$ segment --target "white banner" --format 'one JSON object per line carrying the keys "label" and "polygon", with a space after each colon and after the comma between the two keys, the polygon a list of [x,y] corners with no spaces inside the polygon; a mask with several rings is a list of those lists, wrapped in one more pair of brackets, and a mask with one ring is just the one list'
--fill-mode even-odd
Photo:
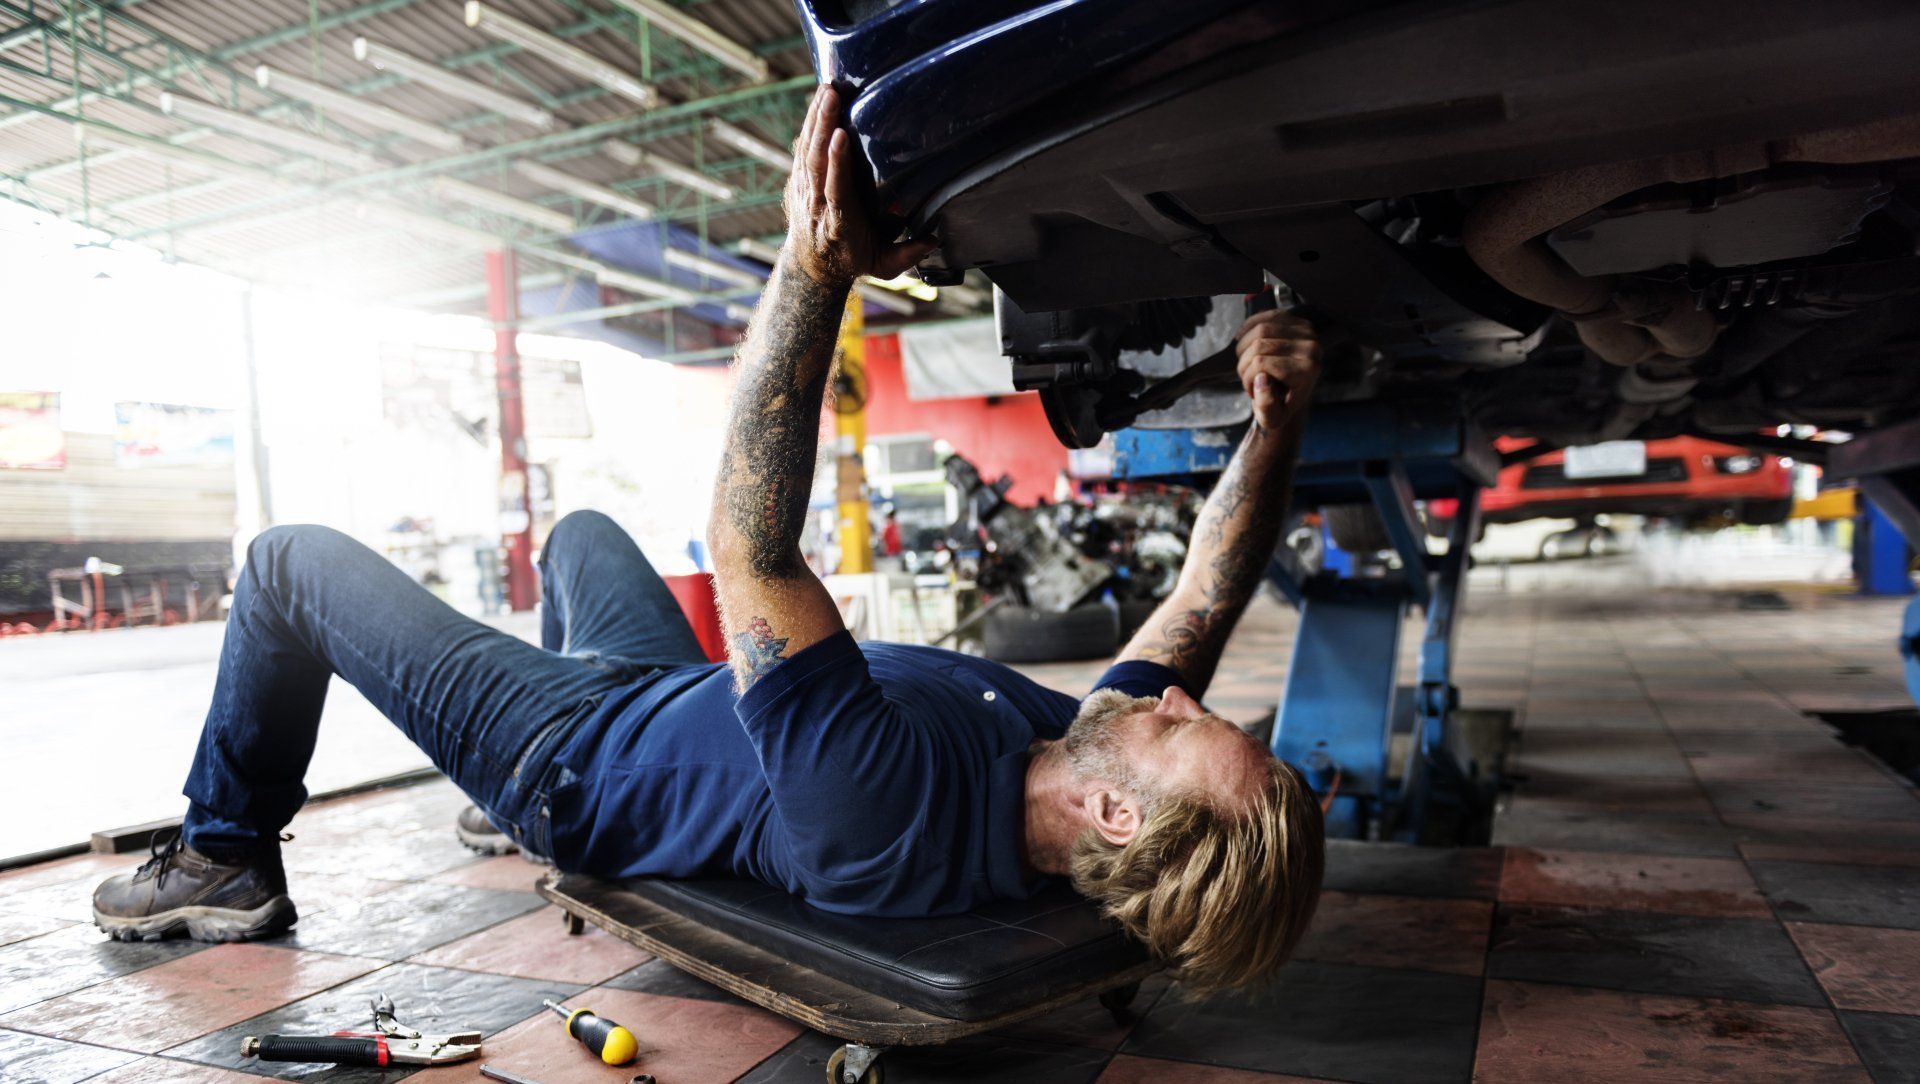
{"label": "white banner", "polygon": [[913,400],[923,400],[1010,395],[1014,392],[1008,359],[1002,356],[994,318],[987,317],[903,327],[898,334],[908,397]]}

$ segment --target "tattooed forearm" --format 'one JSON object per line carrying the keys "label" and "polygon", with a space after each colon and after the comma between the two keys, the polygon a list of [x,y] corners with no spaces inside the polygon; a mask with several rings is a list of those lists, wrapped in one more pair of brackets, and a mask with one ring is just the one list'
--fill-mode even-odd
{"label": "tattooed forearm", "polygon": [[755,575],[783,579],[809,575],[798,549],[817,451],[820,411],[834,351],[846,291],[822,285],[784,263],[775,271],[738,358],[738,378],[715,496],[715,528],[724,536],[722,548],[738,555]]}
{"label": "tattooed forearm", "polygon": [[818,447],[820,416],[847,290],[821,284],[783,257],[769,282],[736,363],[737,379],[708,529],[723,620],[729,632],[729,654],[738,690],[745,691],[786,657],[788,647],[803,648],[839,626],[837,611],[804,562],[799,546]]}
{"label": "tattooed forearm", "polygon": [[1146,623],[1122,656],[1158,661],[1179,673],[1191,692],[1202,693],[1212,677],[1229,634],[1256,590],[1276,546],[1288,503],[1292,469],[1299,434],[1297,425],[1273,434],[1254,429],[1218,482],[1197,520],[1179,587]]}
{"label": "tattooed forearm", "polygon": [[746,629],[733,635],[733,644],[736,675],[743,686],[749,684],[769,671],[786,657],[782,654],[789,638],[776,636],[766,618],[757,616]]}

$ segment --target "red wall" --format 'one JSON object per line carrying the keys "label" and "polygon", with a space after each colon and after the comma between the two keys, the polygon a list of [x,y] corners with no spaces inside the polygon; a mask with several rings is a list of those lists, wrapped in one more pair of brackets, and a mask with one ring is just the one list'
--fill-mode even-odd
{"label": "red wall", "polygon": [[974,463],[984,479],[991,481],[1006,473],[1013,477],[1012,499],[1025,505],[1053,495],[1056,476],[1067,468],[1068,451],[1054,438],[1036,394],[1028,392],[993,398],[962,398],[916,401],[908,399],[896,334],[868,336],[866,343],[869,389],[867,420],[869,436],[925,435],[948,441],[956,451]]}

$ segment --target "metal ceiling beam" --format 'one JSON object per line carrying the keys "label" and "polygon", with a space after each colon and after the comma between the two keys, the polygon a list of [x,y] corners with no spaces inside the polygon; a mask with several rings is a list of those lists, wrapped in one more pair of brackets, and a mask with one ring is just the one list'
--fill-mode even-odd
{"label": "metal ceiling beam", "polygon": [[[558,148],[597,142],[605,138],[767,96],[812,88],[815,77],[808,75],[777,82],[741,88],[693,101],[544,134],[504,144],[326,182],[312,188],[323,196],[367,189],[390,189],[393,185],[521,157],[533,157]],[[124,239],[137,242],[155,236],[191,230],[196,226],[235,215],[273,210],[306,193],[295,192],[258,200],[219,212],[136,232]]]}
{"label": "metal ceiling beam", "polygon": [[156,154],[171,158],[197,161],[210,170],[223,173],[242,172],[275,182],[283,180],[273,168],[239,162],[179,144],[172,143],[162,138],[132,131],[107,122],[66,113],[49,105],[0,94],[0,104],[54,118],[87,131],[99,133],[116,144],[137,148],[151,148]]}
{"label": "metal ceiling beam", "polygon": [[[416,0],[378,0],[320,18],[317,23],[285,27],[207,51],[195,49],[98,0],[75,0],[89,5],[100,20],[131,27],[146,39],[116,51],[84,41],[86,18],[78,15],[55,22],[40,20],[15,30],[64,41],[102,57],[129,73],[119,80],[101,79],[102,86],[77,87],[75,93],[55,103],[32,102],[0,96],[0,103],[13,106],[21,117],[48,116],[95,132],[113,143],[185,162],[219,174],[237,174],[291,186],[292,191],[160,229],[123,230],[119,235],[128,241],[186,231],[199,222],[223,222],[314,197],[352,196],[371,186],[404,185],[456,171],[484,170],[517,156],[592,152],[602,139],[621,133],[647,134],[682,128],[710,111],[727,110],[738,120],[742,103],[771,101],[811,88],[811,76],[724,92],[643,115],[626,116],[501,146],[327,183],[289,177],[283,171],[301,161],[264,166],[247,164],[184,146],[206,133],[191,131],[167,137],[148,136],[65,112],[89,100],[128,94],[134,87],[162,83],[188,71],[212,94],[218,94],[205,75],[235,87],[246,81],[226,62],[245,52],[307,37],[315,29],[331,29],[412,5]],[[127,197],[122,204],[137,206],[216,189],[235,182],[214,181]],[[656,70],[656,79],[723,71],[718,63],[673,42],[697,61],[678,69]],[[569,0],[569,6],[589,16],[558,31],[582,34],[618,19]],[[460,65],[482,63],[517,51],[502,44],[461,55]],[[724,212],[767,205],[780,197],[777,191],[747,195]],[[166,58],[159,69],[140,69],[129,58],[147,50]],[[800,40],[789,38],[755,45],[754,52],[767,55],[795,47]],[[563,96],[576,101],[605,96],[606,92],[591,87]],[[705,215],[705,208],[662,215],[668,220]],[[654,306],[673,308],[703,300],[655,300]],[[297,107],[282,100],[259,112],[267,115]],[[393,80],[378,76],[365,80],[361,93]],[[21,14],[22,9],[8,0],[0,0],[0,8]],[[455,124],[485,123],[485,114]],[[634,187],[659,183],[649,178],[629,183]],[[0,117],[1,128],[17,117]],[[61,170],[65,164],[40,168]]]}
{"label": "metal ceiling beam", "polygon": [[[130,49],[129,53],[157,44],[196,57],[198,62],[218,66],[231,81],[241,74],[227,63],[246,54],[412,6],[419,0],[377,0],[306,22],[291,24],[204,51],[179,42],[139,20],[123,15],[137,0],[110,7],[97,0],[75,0],[89,4],[94,10],[113,14],[115,20],[147,36],[149,40]],[[568,6],[584,15],[579,21],[550,29],[553,36],[570,39],[602,28],[618,33],[639,21],[622,12],[602,12],[582,4],[569,2]],[[689,63],[655,72],[656,80],[726,70],[719,62],[670,37],[665,40],[687,56]],[[436,60],[442,66],[458,68],[493,60],[522,51],[502,42]],[[136,86],[167,82],[189,66],[171,62],[156,71],[136,72],[121,81],[115,94],[126,95]],[[797,35],[756,44],[751,49],[764,57],[802,46],[805,38]],[[346,85],[345,92],[363,94],[403,82],[397,77],[379,75]],[[80,95],[49,103],[56,109],[69,110],[88,98],[109,95],[109,88],[83,88]],[[594,86],[564,95],[567,104],[606,97],[610,92]],[[44,34],[53,25],[26,12],[22,17],[34,19],[31,26],[21,28]],[[448,122],[450,127],[460,128],[487,118],[490,113]],[[0,129],[22,118],[0,117]],[[268,108],[278,110],[292,107],[284,101]],[[21,11],[16,5],[5,3],[10,10]]]}
{"label": "metal ceiling beam", "polygon": [[[324,31],[359,20],[410,6],[418,0],[378,0],[324,17],[312,24],[306,22],[286,26],[219,47],[206,55],[215,60],[224,63],[244,54],[304,37],[316,28]],[[127,94],[137,87],[167,83],[192,66],[169,60],[163,67],[132,74],[120,82],[118,93]],[[77,94],[48,104],[59,110],[71,110],[103,94],[99,89],[84,89]],[[142,21],[126,18],[123,22],[149,35],[150,40],[157,41],[161,36]],[[51,24],[35,17],[32,26],[36,33],[45,34],[53,29]],[[0,117],[0,130],[19,123],[23,116]]]}
{"label": "metal ceiling beam", "polygon": [[[149,112],[151,107],[131,95],[131,88],[148,74],[105,45],[89,41],[70,28],[58,35],[76,50],[99,55],[124,68],[129,74],[117,84],[84,89],[51,105],[57,110],[82,109],[84,101],[104,97]],[[192,57],[203,66],[226,78],[231,92],[248,81],[240,71],[215,57],[148,26],[103,7],[95,0],[74,0],[88,3],[101,12],[103,19],[109,16],[145,35],[147,40],[124,50],[130,53],[149,46],[163,46],[171,56],[177,54]],[[43,27],[52,25],[8,0],[0,0],[0,11]],[[376,145],[353,132],[335,127],[334,139],[363,152]],[[22,119],[45,113],[37,110],[0,118],[0,129],[17,125]],[[274,92],[275,104],[260,113],[272,113],[292,108],[294,102]],[[209,93],[211,97],[237,103],[237,94]],[[8,67],[15,67],[12,62],[0,61]],[[28,74],[41,75],[29,69]]]}

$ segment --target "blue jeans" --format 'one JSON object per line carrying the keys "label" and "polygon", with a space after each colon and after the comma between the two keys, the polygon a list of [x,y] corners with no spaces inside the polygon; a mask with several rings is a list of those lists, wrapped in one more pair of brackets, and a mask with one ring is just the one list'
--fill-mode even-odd
{"label": "blue jeans", "polygon": [[546,807],[558,750],[607,694],[666,668],[705,663],[705,656],[670,591],[630,538],[604,514],[577,511],[556,524],[541,555],[542,617],[540,648],[470,619],[440,601],[378,554],[335,530],[314,526],[273,527],[253,540],[234,592],[213,698],[184,794],[191,800],[183,831],[188,846],[216,857],[237,856],[274,843],[308,795],[302,781],[314,750],[328,679],[336,674],[355,687],[516,841],[538,854],[550,854],[551,826]]}

